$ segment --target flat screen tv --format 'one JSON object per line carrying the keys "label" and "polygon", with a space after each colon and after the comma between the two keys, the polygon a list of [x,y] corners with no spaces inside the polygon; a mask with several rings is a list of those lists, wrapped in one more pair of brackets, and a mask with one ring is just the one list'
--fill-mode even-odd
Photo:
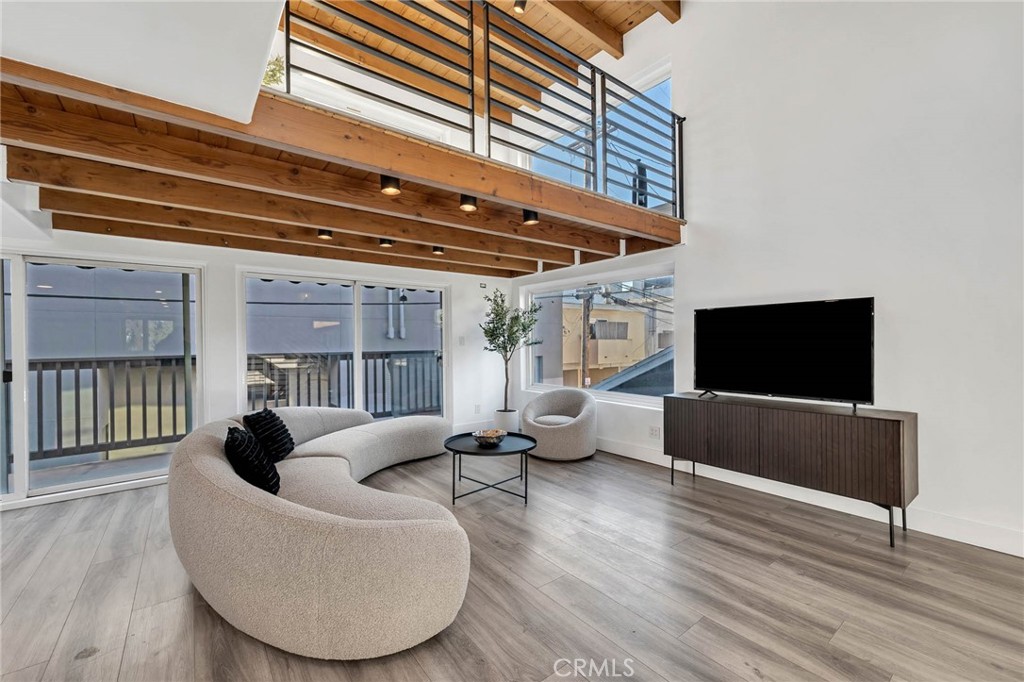
{"label": "flat screen tv", "polygon": [[700,309],[695,311],[695,388],[702,391],[739,393],[865,404],[873,404],[873,297],[835,300]]}

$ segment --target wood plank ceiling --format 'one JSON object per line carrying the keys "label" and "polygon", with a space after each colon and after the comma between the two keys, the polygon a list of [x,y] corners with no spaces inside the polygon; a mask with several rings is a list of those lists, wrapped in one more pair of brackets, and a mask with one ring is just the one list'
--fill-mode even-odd
{"label": "wood plank ceiling", "polygon": [[[244,124],[3,58],[0,62],[0,139],[8,148],[8,179],[40,186],[40,208],[52,212],[55,229],[503,277],[509,277],[678,244],[681,221],[540,178],[477,156],[424,142],[268,92],[261,93],[251,124]],[[563,13],[533,0],[523,19],[578,53],[599,50],[586,28],[573,28]],[[652,2],[571,2],[580,20],[584,11],[615,31],[624,30],[655,12]],[[388,197],[380,192],[380,174],[403,178],[401,195]],[[479,210],[469,214],[458,209],[460,193],[478,196]],[[541,212],[539,224],[523,225],[522,208]],[[381,239],[395,242],[383,249]]]}

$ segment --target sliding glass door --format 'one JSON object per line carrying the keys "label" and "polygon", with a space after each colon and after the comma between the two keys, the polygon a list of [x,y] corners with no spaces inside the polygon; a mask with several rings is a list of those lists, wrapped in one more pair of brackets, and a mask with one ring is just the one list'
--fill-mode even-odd
{"label": "sliding glass door", "polygon": [[365,408],[378,418],[419,414],[424,415],[441,415],[443,411],[442,292],[437,290],[364,285],[360,287],[361,305],[362,351],[364,382],[363,394]]}
{"label": "sliding glass door", "polygon": [[86,487],[98,483],[143,478],[165,472],[173,445],[192,429],[196,374],[195,337],[195,272],[133,267],[127,268],[39,261],[26,263],[26,283],[29,494]]}
{"label": "sliding glass door", "polygon": [[306,281],[247,277],[245,282],[247,323],[247,367],[246,378],[247,410],[252,411],[266,407],[309,406],[354,407],[354,314],[353,285],[349,283]]}
{"label": "sliding glass door", "polygon": [[379,419],[414,414],[442,415],[444,406],[443,321],[443,295],[440,290],[345,282],[290,279],[249,275],[245,280],[247,327],[246,410],[268,407],[314,405],[365,409]]}
{"label": "sliding glass door", "polygon": [[0,315],[0,355],[3,377],[0,386],[0,494],[6,494],[13,489],[13,439],[11,409],[11,386],[13,378],[11,348],[11,261],[3,258],[0,262],[2,273],[0,280],[0,293],[2,293],[2,315]]}

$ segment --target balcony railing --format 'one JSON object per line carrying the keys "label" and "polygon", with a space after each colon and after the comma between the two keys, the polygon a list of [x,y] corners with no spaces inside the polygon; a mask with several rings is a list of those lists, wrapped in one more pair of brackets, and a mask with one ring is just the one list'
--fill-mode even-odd
{"label": "balcony railing", "polygon": [[181,356],[130,357],[50,359],[29,361],[28,370],[29,408],[35,417],[30,423],[29,443],[30,459],[35,460],[149,447],[176,442],[191,430],[195,363],[192,357],[190,371],[186,371],[186,359]]}
{"label": "balcony railing", "polygon": [[[118,357],[91,359],[76,358],[29,361],[29,409],[34,416],[29,437],[30,460],[131,450],[145,455],[145,449],[176,442],[192,429],[192,394],[195,376],[195,358],[188,373],[184,357]],[[247,405],[249,410],[295,405],[353,407],[355,394],[352,352],[317,354],[265,354],[248,356]],[[363,406],[377,418],[417,414],[443,414],[443,373],[440,353],[430,350],[362,353]]]}
{"label": "balcony railing", "polygon": [[[354,407],[355,402],[354,357],[351,352],[321,353],[249,354],[248,359],[247,385],[249,410],[257,410],[265,407],[306,406]],[[394,352],[362,352],[363,389],[362,394],[364,408],[378,418],[419,414],[441,415],[443,402],[443,375],[440,353],[430,350]]]}
{"label": "balcony railing", "polygon": [[488,3],[406,1],[391,8],[375,2],[326,3],[319,0],[289,0],[284,15],[284,89],[289,93],[342,109],[359,109],[358,101],[370,101],[395,114],[392,120],[374,114],[373,120],[468,151],[525,167],[537,173],[627,202],[683,218],[682,173],[682,117]]}

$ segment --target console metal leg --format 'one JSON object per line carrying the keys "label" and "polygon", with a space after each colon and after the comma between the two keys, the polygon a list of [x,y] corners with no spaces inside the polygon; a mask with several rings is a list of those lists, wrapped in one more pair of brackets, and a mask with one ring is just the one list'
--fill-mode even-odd
{"label": "console metal leg", "polygon": [[902,529],[905,534],[907,531],[907,511],[905,507],[901,507]]}
{"label": "console metal leg", "polygon": [[692,469],[691,473],[693,478],[697,477],[696,476],[696,462],[692,460],[691,465],[692,463]]}
{"label": "console metal leg", "polygon": [[670,469],[671,467],[670,479],[671,485],[674,485],[675,462],[675,459],[673,456],[670,461]]}
{"label": "console metal leg", "polygon": [[890,546],[893,547],[895,546],[894,537],[895,539],[894,530],[894,524],[893,507],[888,505],[889,520],[889,524]]}

